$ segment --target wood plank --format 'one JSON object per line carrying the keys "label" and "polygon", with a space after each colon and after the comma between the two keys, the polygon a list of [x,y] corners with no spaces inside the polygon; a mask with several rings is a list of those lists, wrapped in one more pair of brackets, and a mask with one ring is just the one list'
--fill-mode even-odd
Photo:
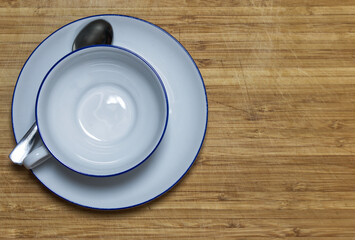
{"label": "wood plank", "polygon": [[[301,0],[235,0],[219,1],[214,0],[172,1],[133,0],[129,1],[95,0],[61,1],[5,0],[0,3],[0,239],[228,239],[355,240],[355,34],[353,30],[355,22],[355,2],[351,0],[338,1],[322,0],[313,1]],[[143,206],[121,211],[95,211],[71,204],[51,193],[27,170],[11,163],[7,156],[15,145],[12,131],[11,118],[12,93],[21,68],[30,54],[41,41],[58,28],[76,19],[101,13],[130,15],[150,21],[168,31],[183,44],[195,60],[205,81],[209,104],[209,120],[206,138],[200,154],[191,170],[181,182],[166,194]]]}

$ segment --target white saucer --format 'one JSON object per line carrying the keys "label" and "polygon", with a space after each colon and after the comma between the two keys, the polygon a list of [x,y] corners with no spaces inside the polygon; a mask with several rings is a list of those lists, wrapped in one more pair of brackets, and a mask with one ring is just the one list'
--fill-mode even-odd
{"label": "white saucer", "polygon": [[86,176],[70,170],[53,159],[46,162],[33,170],[34,175],[48,188],[57,195],[73,203],[90,208],[107,209],[119,209],[133,207],[150,201],[166,192],[182,178],[192,165],[201,147],[204,138],[207,125],[207,98],[203,80],[197,67],[189,54],[177,40],[160,28],[148,22],[128,16],[112,15],[101,15],[88,17],[68,24],[54,32],[37,47],[28,59],[20,73],[13,95],[12,114],[13,129],[16,141],[19,141],[35,120],[35,104],[37,92],[43,78],[54,63],[70,52],[74,38],[83,26],[96,19],[103,18],[113,25],[114,35],[113,44],[132,50],[148,61],[156,70],[160,76],[166,88],[169,102],[169,121],[164,137],[157,149],[148,160],[136,168],[128,172],[117,176],[101,178]]}

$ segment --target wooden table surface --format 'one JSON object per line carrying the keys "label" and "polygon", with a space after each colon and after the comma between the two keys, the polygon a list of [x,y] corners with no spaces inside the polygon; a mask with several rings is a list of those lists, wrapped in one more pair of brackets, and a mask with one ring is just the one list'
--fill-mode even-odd
{"label": "wooden table surface", "polygon": [[[332,239],[355,240],[355,9],[355,1],[305,0],[175,1],[112,1],[108,0],[52,1],[25,1],[7,0],[0,3],[0,239],[34,238],[39,239],[61,238],[66,239],[254,239]],[[109,13],[130,15],[147,20],[167,30],[187,48],[199,67],[206,85],[209,103],[209,120],[206,138],[200,154],[191,170],[181,182],[166,194],[154,201],[133,209],[121,211],[96,211],[76,206],[61,199],[42,186],[30,172],[11,163],[7,156],[15,145],[11,123],[11,97],[17,77],[28,56],[43,39],[58,28],[78,18],[103,13]]]}

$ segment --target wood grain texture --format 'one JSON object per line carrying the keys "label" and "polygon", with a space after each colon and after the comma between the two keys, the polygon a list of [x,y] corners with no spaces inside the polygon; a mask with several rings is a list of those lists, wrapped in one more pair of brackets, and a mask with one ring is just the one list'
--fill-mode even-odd
{"label": "wood grain texture", "polygon": [[[90,239],[311,239],[331,239],[354,240],[355,236],[355,19],[355,2],[351,0],[336,1],[326,0],[245,0],[145,1],[82,0],[78,1],[27,1],[5,0],[0,2],[0,228],[0,239]],[[206,139],[199,157],[187,176],[167,194],[152,202],[130,210],[106,212],[90,210],[73,205],[55,196],[43,186],[25,169],[11,164],[8,154],[15,145],[11,124],[11,103],[12,93],[19,71],[29,55],[44,38],[61,26],[81,17],[103,13],[127,14],[147,20],[167,30],[185,46],[195,60],[205,80],[209,103],[209,121]]]}

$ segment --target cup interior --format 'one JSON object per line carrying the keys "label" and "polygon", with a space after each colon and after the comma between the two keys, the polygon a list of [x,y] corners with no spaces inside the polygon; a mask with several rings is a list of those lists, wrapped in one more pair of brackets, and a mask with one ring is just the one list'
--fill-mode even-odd
{"label": "cup interior", "polygon": [[146,160],[155,151],[163,136],[168,122],[168,100],[164,86],[159,76],[152,66],[141,57],[129,50],[114,46],[93,46],[77,50],[65,56],[53,66],[44,79],[38,93],[36,105],[36,119],[40,135],[45,146],[56,159],[69,168],[80,173],[93,176],[109,176],[126,172]]}

